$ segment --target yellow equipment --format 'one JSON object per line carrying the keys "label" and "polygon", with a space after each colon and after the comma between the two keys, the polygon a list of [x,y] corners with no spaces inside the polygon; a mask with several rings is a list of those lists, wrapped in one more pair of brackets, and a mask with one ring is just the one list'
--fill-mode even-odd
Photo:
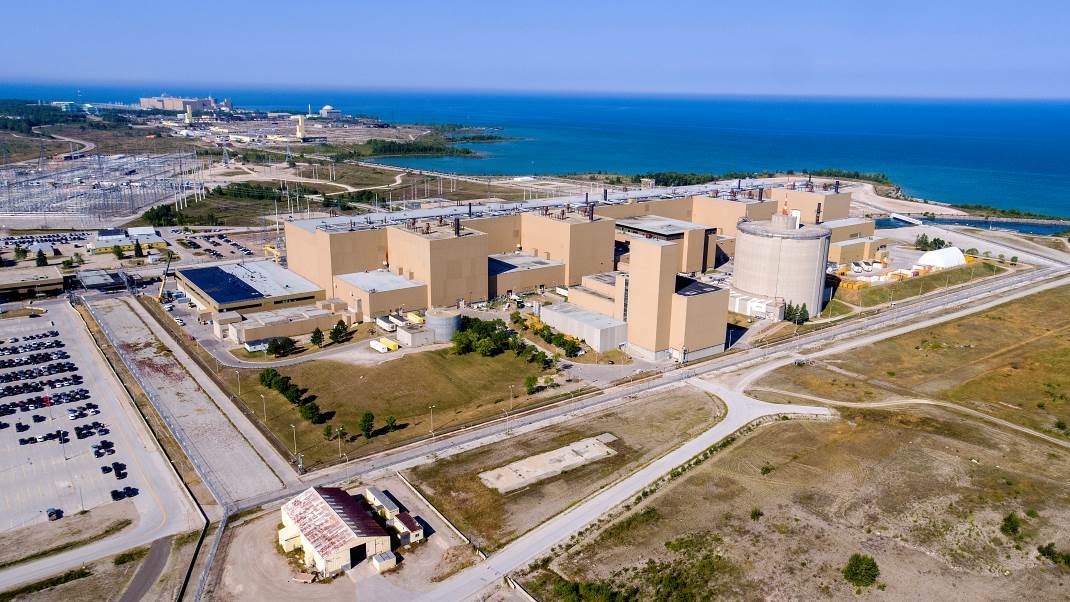
{"label": "yellow equipment", "polygon": [[157,302],[163,303],[164,295],[164,290],[166,282],[166,279],[172,258],[172,254],[169,254],[167,260],[164,270],[161,276],[161,282],[158,294],[156,297]]}

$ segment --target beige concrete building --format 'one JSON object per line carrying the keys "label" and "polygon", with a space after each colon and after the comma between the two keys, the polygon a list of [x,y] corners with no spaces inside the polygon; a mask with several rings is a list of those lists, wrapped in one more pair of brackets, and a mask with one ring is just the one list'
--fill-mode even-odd
{"label": "beige concrete building", "polygon": [[855,238],[829,244],[829,261],[839,264],[847,264],[858,261],[870,261],[880,259],[885,256],[890,240],[882,237],[869,236],[861,238]]}
{"label": "beige concrete building", "polygon": [[344,223],[319,226],[315,222],[304,221],[285,223],[287,262],[289,269],[306,278],[325,290],[328,297],[339,296],[334,289],[334,275],[376,270],[384,267],[387,262],[387,228],[351,225]]}
{"label": "beige concrete building", "polygon": [[388,268],[393,273],[427,284],[427,307],[438,306],[449,306],[486,300],[488,283],[488,235],[456,224],[439,224],[429,221],[404,227],[392,226],[387,228]]}
{"label": "beige concrete building", "polygon": [[342,489],[329,487],[312,487],[283,505],[281,509],[282,528],[278,531],[278,544],[288,553],[300,547],[306,567],[322,576],[333,576],[350,569],[369,557],[390,551],[391,537],[372,515],[362,497],[353,497]]}
{"label": "beige concrete building", "polygon": [[677,274],[683,247],[678,243],[649,239],[635,239],[632,243],[627,295],[628,351],[632,354],[645,359],[654,360],[670,357],[682,361],[700,358],[724,351],[727,324],[728,290]]}
{"label": "beige concrete building", "polygon": [[796,215],[776,214],[772,220],[742,223],[737,238],[732,287],[742,293],[806,306],[815,315],[823,305],[825,293],[826,269],[829,253],[829,229],[821,225],[800,225]]}
{"label": "beige concrete building", "polygon": [[614,221],[580,213],[560,210],[544,214],[533,212],[521,214],[521,248],[525,252],[538,257],[563,262],[565,266],[565,285],[579,284],[584,275],[613,270]]}
{"label": "beige concrete building", "polygon": [[718,235],[735,237],[738,223],[743,220],[754,221],[768,219],[776,211],[777,203],[765,200],[756,199],[723,197],[693,196],[691,221],[714,227]]}
{"label": "beige concrete building", "polygon": [[625,291],[628,285],[626,272],[614,271],[585,276],[582,280],[580,285],[568,287],[568,302],[577,306],[622,321],[626,320]]}
{"label": "beige concrete building", "polygon": [[680,261],[677,272],[704,272],[715,265],[717,253],[717,242],[716,228],[687,221],[652,215],[638,216],[640,217],[618,219],[616,225],[619,241],[628,242],[635,238],[641,238],[673,242],[677,243],[681,246]]}
{"label": "beige concrete building", "polygon": [[295,337],[307,334],[318,328],[325,332],[329,330],[341,320],[349,328],[358,318],[357,314],[346,310],[344,304],[336,300],[325,300],[314,306],[293,307],[270,311],[242,314],[235,312],[225,312],[217,314],[213,317],[213,332],[219,339],[228,339],[239,344],[253,343],[280,337]]}
{"label": "beige concrete building", "polygon": [[778,212],[787,213],[797,213],[802,223],[807,224],[819,224],[823,222],[849,218],[850,211],[851,193],[832,190],[798,188],[774,188],[769,190],[769,195],[777,204]]}
{"label": "beige concrete building", "polygon": [[536,291],[566,284],[566,264],[560,261],[543,258],[518,252],[491,255],[488,259],[488,294],[491,298],[508,295]]}
{"label": "beige concrete building", "polygon": [[358,272],[334,276],[336,297],[344,302],[359,320],[366,321],[394,312],[426,309],[428,298],[427,285],[423,282],[412,280],[384,269],[374,271]]}

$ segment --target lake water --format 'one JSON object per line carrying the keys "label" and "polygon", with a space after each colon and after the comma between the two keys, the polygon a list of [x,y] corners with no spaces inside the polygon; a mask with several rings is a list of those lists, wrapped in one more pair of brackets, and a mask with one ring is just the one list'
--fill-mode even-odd
{"label": "lake water", "polygon": [[[239,107],[300,109],[330,104],[347,113],[374,115],[393,122],[458,123],[501,128],[501,133],[521,140],[471,145],[481,157],[402,157],[382,159],[383,163],[468,174],[553,174],[600,171],[629,174],[662,171],[719,172],[831,168],[883,172],[902,185],[908,194],[942,202],[983,204],[1070,217],[1067,183],[1070,173],[1070,102],[792,98],[603,96],[318,90],[167,89],[171,94],[230,96]],[[135,101],[138,96],[160,93],[160,89],[98,86],[0,84],[0,96],[91,101]]]}

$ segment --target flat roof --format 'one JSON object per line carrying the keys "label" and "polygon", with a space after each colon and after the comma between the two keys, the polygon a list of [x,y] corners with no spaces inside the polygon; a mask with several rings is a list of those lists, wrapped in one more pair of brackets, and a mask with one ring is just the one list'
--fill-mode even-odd
{"label": "flat roof", "polygon": [[567,302],[548,306],[541,307],[542,312],[554,312],[568,316],[580,322],[599,329],[613,328],[625,324],[624,322],[603,314],[588,310]]}
{"label": "flat roof", "polygon": [[177,274],[186,279],[217,303],[224,304],[247,300],[317,292],[322,289],[295,273],[280,266],[269,260],[239,263],[178,270]]}
{"label": "flat roof", "polygon": [[386,270],[375,270],[371,271],[348,273],[334,276],[338,279],[362,290],[370,292],[379,292],[426,286],[423,282],[412,280]]}
{"label": "flat roof", "polygon": [[833,228],[869,224],[874,224],[873,220],[867,218],[853,217],[839,219],[821,222],[821,225],[829,228]]}
{"label": "flat roof", "polygon": [[619,271],[612,271],[608,272],[604,272],[587,275],[583,277],[592,279],[608,285],[615,285],[618,277],[627,272]]}
{"label": "flat roof", "polygon": [[615,221],[617,227],[649,233],[662,236],[678,236],[688,231],[697,229],[706,230],[712,230],[712,227],[691,222],[653,215],[646,215],[628,218],[619,218]]}
{"label": "flat roof", "polygon": [[0,269],[0,284],[21,284],[25,283],[30,284],[55,280],[62,281],[63,276],[57,267],[53,266],[35,267],[28,267],[8,268]]}
{"label": "flat roof", "polygon": [[488,256],[488,272],[490,276],[496,276],[511,271],[532,270],[552,267],[563,266],[563,262],[520,253],[502,253]]}
{"label": "flat roof", "polygon": [[886,239],[884,237],[870,236],[865,237],[860,237],[834,243],[831,243],[832,246],[844,246],[875,242]]}
{"label": "flat roof", "polygon": [[737,226],[737,230],[747,234],[771,238],[802,239],[818,239],[830,236],[831,231],[823,225],[817,225],[805,224],[798,228],[784,228],[770,220],[763,220],[759,221],[741,221]]}
{"label": "flat roof", "polygon": [[684,276],[677,275],[675,286],[675,293],[685,296],[693,296],[713,292],[721,289],[714,285]]}

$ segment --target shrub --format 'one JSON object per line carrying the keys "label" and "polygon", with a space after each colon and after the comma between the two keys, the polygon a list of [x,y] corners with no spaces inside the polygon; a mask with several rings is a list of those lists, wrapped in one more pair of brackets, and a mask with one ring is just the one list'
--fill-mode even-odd
{"label": "shrub", "polygon": [[856,553],[851,555],[846,566],[843,569],[842,573],[845,579],[850,583],[859,587],[866,587],[874,584],[880,573],[877,563],[873,557],[866,555]]}
{"label": "shrub", "polygon": [[534,394],[537,390],[537,377],[528,375],[525,379],[524,384],[528,395]]}
{"label": "shrub", "polygon": [[764,515],[764,514],[760,508],[754,507],[750,513],[750,517],[752,521],[757,521],[761,519]]}
{"label": "shrub", "polygon": [[1019,536],[1021,529],[1021,520],[1016,513],[1012,512],[1003,518],[1000,528],[1000,532],[1009,537],[1016,538]]}

